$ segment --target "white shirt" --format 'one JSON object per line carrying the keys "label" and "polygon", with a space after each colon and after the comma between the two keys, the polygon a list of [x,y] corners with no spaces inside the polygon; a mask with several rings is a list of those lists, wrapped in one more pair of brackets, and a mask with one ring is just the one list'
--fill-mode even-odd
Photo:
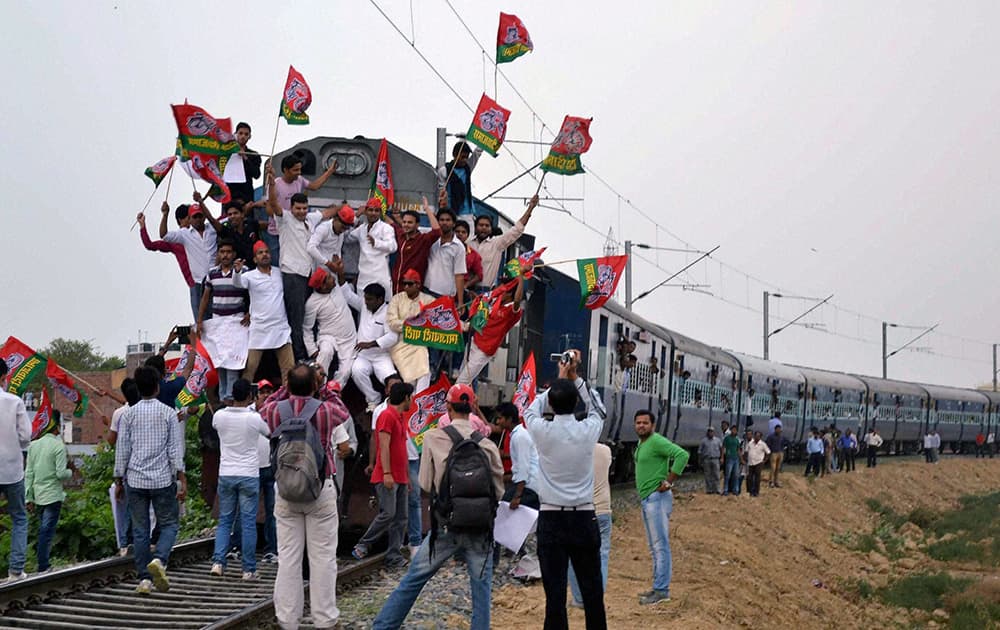
{"label": "white shirt", "polygon": [[266,468],[270,466],[270,439],[263,435],[259,435],[257,445],[257,460],[258,468]]}
{"label": "white shirt", "polygon": [[763,463],[771,451],[767,444],[762,440],[755,442],[752,440],[746,443],[745,450],[747,457],[747,465],[752,466]]}
{"label": "white shirt", "polygon": [[439,295],[447,295],[454,296],[457,291],[455,279],[456,274],[464,275],[466,271],[466,248],[456,236],[450,242],[443,242],[439,238],[430,249],[426,274],[423,285],[429,290]]}
{"label": "white shirt", "polygon": [[877,434],[872,433],[868,433],[865,438],[865,443],[876,448],[881,446],[883,443],[883,438]]}
{"label": "white shirt", "polygon": [[27,450],[30,443],[32,426],[24,404],[21,398],[12,394],[0,390],[0,484],[11,484],[19,482],[24,478],[23,451]]}
{"label": "white shirt", "polygon": [[114,411],[111,418],[109,431],[117,433],[119,431],[119,427],[120,419],[129,408],[129,404],[125,404],[118,408]]}
{"label": "white shirt", "polygon": [[258,446],[260,436],[268,436],[270,432],[266,424],[257,412],[242,407],[227,407],[216,412],[213,417],[212,425],[219,434],[221,452],[219,470],[219,477],[258,477],[260,468]]}
{"label": "white shirt", "polygon": [[536,448],[531,436],[522,424],[518,424],[512,431],[509,444],[512,466],[511,470],[513,483],[525,482],[525,487],[534,490],[538,475],[539,466]]}
{"label": "white shirt", "polygon": [[596,514],[611,514],[611,495],[609,481],[609,473],[612,462],[612,456],[610,448],[606,444],[596,443],[594,447],[594,501]]}
{"label": "white shirt", "polygon": [[525,412],[524,418],[535,444],[539,459],[539,478],[535,489],[542,503],[569,507],[593,502],[593,447],[599,438],[604,424],[604,408],[597,394],[592,394],[581,377],[576,380],[577,390],[587,409],[587,417],[579,422],[573,413],[555,415],[551,421],[543,419],[542,413],[548,402],[548,390],[538,395]]}
{"label": "white shirt", "polygon": [[307,354],[311,355],[317,351],[317,344],[313,334],[313,326],[318,323],[318,337],[331,337],[335,343],[356,343],[356,332],[354,320],[347,301],[344,296],[345,292],[349,292],[348,285],[334,286],[330,293],[324,294],[317,292],[313,292],[306,302],[303,323],[303,335]]}
{"label": "white shirt", "polygon": [[931,448],[940,448],[941,443],[941,439],[939,434],[935,433],[931,435]]}
{"label": "white shirt", "polygon": [[333,219],[320,222],[315,228],[307,244],[307,250],[316,266],[321,266],[331,260],[334,256],[341,257],[343,243],[348,231],[336,235],[333,230]]}
{"label": "white shirt", "polygon": [[312,258],[308,252],[308,244],[315,228],[322,219],[322,212],[309,212],[303,221],[297,220],[290,210],[285,210],[282,215],[275,215],[275,222],[278,230],[280,251],[280,268],[283,273],[288,273],[306,277],[310,276],[314,268]]}
{"label": "white shirt", "polygon": [[283,297],[283,286],[281,272],[272,266],[268,275],[258,269],[234,273],[234,287],[248,289],[251,302],[250,306],[249,349],[259,350],[266,349],[277,349],[290,342],[290,327],[287,320]]}
{"label": "white shirt", "polygon": [[191,226],[167,232],[163,239],[168,242],[182,244],[186,253],[191,274],[196,283],[203,283],[210,269],[215,263],[217,248],[217,233],[210,223],[206,222],[202,233],[200,233]]}
{"label": "white shirt", "polygon": [[510,230],[498,236],[492,236],[480,241],[475,236],[467,240],[466,244],[479,253],[482,259],[483,277],[482,284],[490,288],[496,284],[497,275],[503,252],[521,236],[525,230],[525,226],[519,219]]}
{"label": "white shirt", "polygon": [[[397,244],[393,228],[381,220],[369,226],[366,220],[350,232],[350,239],[358,241],[360,248],[357,287],[361,292],[369,283],[380,283],[387,287],[387,292],[391,286],[390,274],[388,262],[389,255],[397,250]],[[367,241],[369,235],[374,239],[374,246]],[[386,299],[392,296],[387,294]]]}
{"label": "white shirt", "polygon": [[933,437],[929,434],[928,434],[924,436],[923,440],[923,444],[924,448],[933,448]]}
{"label": "white shirt", "polygon": [[357,342],[376,341],[378,346],[359,351],[358,356],[373,359],[389,355],[389,350],[398,340],[398,335],[389,328],[386,315],[388,306],[385,302],[373,313],[366,307],[362,298],[350,290],[344,290],[343,294],[351,308],[359,312],[360,316],[357,331]]}

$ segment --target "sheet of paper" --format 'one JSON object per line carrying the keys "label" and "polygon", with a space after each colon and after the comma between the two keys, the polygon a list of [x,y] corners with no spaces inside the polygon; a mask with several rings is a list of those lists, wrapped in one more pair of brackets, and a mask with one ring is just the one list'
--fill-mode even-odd
{"label": "sheet of paper", "polygon": [[203,333],[202,342],[209,354],[215,367],[236,370],[240,370],[245,367],[248,353],[249,333],[249,328],[241,326],[241,316],[231,316],[229,317],[214,317],[203,321]]}
{"label": "sheet of paper", "polygon": [[246,183],[246,178],[243,157],[238,154],[232,154],[226,163],[223,175],[223,180],[227,183]]}
{"label": "sheet of paper", "polygon": [[515,510],[511,510],[507,501],[501,501],[498,506],[494,527],[494,540],[517,554],[526,538],[535,528],[538,516],[538,511],[532,508],[521,505]]}

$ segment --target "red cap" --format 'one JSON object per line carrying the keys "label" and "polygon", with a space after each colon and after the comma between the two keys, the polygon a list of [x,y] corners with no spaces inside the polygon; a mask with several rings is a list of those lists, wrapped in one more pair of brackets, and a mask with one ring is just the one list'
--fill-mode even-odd
{"label": "red cap", "polygon": [[421,284],[422,280],[421,275],[415,270],[411,268],[406,271],[403,276],[401,280],[408,281],[414,281]]}
{"label": "red cap", "polygon": [[447,396],[447,403],[467,403],[471,404],[476,402],[476,396],[472,388],[466,384],[454,384],[449,390]]}
{"label": "red cap", "polygon": [[260,240],[255,242],[253,246],[253,251],[255,255],[259,250],[264,249],[269,249],[267,243],[262,240]]}
{"label": "red cap", "polygon": [[269,381],[265,379],[261,379],[257,384],[258,389],[269,388],[274,389],[274,385]]}
{"label": "red cap", "polygon": [[346,203],[338,210],[337,214],[338,218],[347,225],[353,225],[356,219],[356,215],[354,209]]}
{"label": "red cap", "polygon": [[317,289],[321,288],[327,276],[326,270],[321,267],[316,269],[315,269],[308,281],[308,286],[313,289]]}
{"label": "red cap", "polygon": [[205,215],[202,208],[199,203],[194,203],[189,206],[188,215],[186,215],[190,218],[197,214]]}
{"label": "red cap", "polygon": [[365,206],[367,208],[375,208],[382,209],[382,203],[377,197],[371,197],[367,202]]}
{"label": "red cap", "polygon": [[338,392],[341,392],[342,388],[340,383],[336,380],[332,380],[327,383],[327,389]]}

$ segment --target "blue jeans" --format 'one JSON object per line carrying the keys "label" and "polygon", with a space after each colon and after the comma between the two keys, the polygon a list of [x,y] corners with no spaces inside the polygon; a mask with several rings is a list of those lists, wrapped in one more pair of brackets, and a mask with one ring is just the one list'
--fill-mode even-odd
{"label": "blue jeans", "polygon": [[38,506],[40,522],[38,537],[36,545],[36,552],[39,572],[48,570],[50,565],[49,559],[51,546],[55,533],[61,510],[62,502],[56,502],[42,506]]}
{"label": "blue jeans", "polygon": [[388,534],[388,548],[386,552],[386,561],[391,564],[403,562],[400,549],[406,530],[408,488],[396,484],[390,491],[381,483],[377,483],[374,487],[379,506],[379,512],[357,544],[361,548],[367,550],[384,534]]}
{"label": "blue jeans", "polygon": [[660,591],[669,595],[669,589],[672,573],[672,562],[669,541],[669,519],[672,512],[673,502],[673,495],[671,491],[665,492],[654,492],[641,501],[642,514],[653,559],[653,590]]}
{"label": "blue jeans", "polygon": [[373,630],[394,630],[400,628],[421,590],[442,565],[454,556],[460,555],[464,557],[470,582],[472,605],[471,630],[488,630],[490,626],[491,592],[493,565],[493,555],[488,537],[484,535],[472,535],[439,530],[435,541],[433,557],[430,552],[430,535],[424,539],[406,574],[387,600],[373,623]]}
{"label": "blue jeans", "polygon": [[224,401],[232,399],[232,390],[234,383],[240,378],[240,370],[235,370],[223,368],[217,368],[217,372],[219,380],[218,390],[219,394],[219,399]]}
{"label": "blue jeans", "polygon": [[176,483],[171,483],[168,487],[155,489],[128,488],[129,510],[132,522],[134,555],[136,572],[140,580],[151,578],[147,566],[151,560],[150,546],[150,529],[149,510],[152,505],[160,534],[152,557],[158,558],[165,567],[168,563],[169,555],[179,530],[179,508],[176,496]]}
{"label": "blue jeans", "polygon": [[241,523],[241,562],[244,573],[256,571],[256,521],[259,493],[259,479],[255,477],[220,476],[218,480],[219,518],[212,561],[226,566],[226,554],[229,549],[231,533],[238,513]]}
{"label": "blue jeans", "polygon": [[417,481],[419,474],[420,459],[409,460],[409,479],[410,481],[408,499],[408,537],[410,546],[420,546],[422,539],[422,502],[420,485]]}
{"label": "blue jeans", "polygon": [[[197,281],[194,285],[189,288],[191,305],[194,319],[193,321],[197,322],[199,308],[204,289],[204,285],[201,281]],[[205,319],[211,319],[211,308],[206,309]]]}
{"label": "blue jeans", "polygon": [[[596,516],[598,523],[601,541],[600,550],[602,581],[603,586],[606,592],[609,558],[611,539],[612,519],[612,515],[610,514],[599,514]],[[583,601],[578,582],[571,562],[568,572],[568,578],[573,599],[578,604],[582,605]]]}
{"label": "blue jeans", "polygon": [[275,479],[271,467],[259,468],[260,493],[263,495],[263,503],[265,511],[264,522],[264,538],[265,542],[264,551],[266,553],[277,554],[277,546],[276,521],[274,513],[275,505],[275,489],[274,485]]}
{"label": "blue jeans", "polygon": [[734,457],[726,459],[723,486],[723,490],[722,494],[725,495],[730,493],[736,495],[740,493],[739,475],[740,463],[738,458]]}
{"label": "blue jeans", "polygon": [[7,513],[12,517],[12,533],[8,564],[10,574],[20,574],[24,568],[27,548],[28,524],[25,501],[25,488],[23,480],[10,484],[0,484],[0,493],[6,494],[7,504]]}

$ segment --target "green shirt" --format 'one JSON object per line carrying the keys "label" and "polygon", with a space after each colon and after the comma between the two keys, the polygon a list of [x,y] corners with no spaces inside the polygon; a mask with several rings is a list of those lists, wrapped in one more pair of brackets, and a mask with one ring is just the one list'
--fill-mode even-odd
{"label": "green shirt", "polygon": [[28,451],[27,465],[25,473],[25,501],[39,505],[47,505],[65,500],[66,495],[61,482],[72,477],[72,471],[67,468],[67,456],[65,447],[61,439],[52,433],[47,434],[31,442]]}
{"label": "green shirt", "polygon": [[634,453],[636,484],[641,499],[644,499],[655,491],[663,480],[667,479],[669,472],[673,472],[678,475],[682,474],[689,458],[688,451],[672,442],[660,434],[654,433],[646,439],[638,444]]}
{"label": "green shirt", "polygon": [[740,442],[740,438],[731,434],[727,434],[723,441],[723,446],[726,459],[738,460],[738,455]]}

